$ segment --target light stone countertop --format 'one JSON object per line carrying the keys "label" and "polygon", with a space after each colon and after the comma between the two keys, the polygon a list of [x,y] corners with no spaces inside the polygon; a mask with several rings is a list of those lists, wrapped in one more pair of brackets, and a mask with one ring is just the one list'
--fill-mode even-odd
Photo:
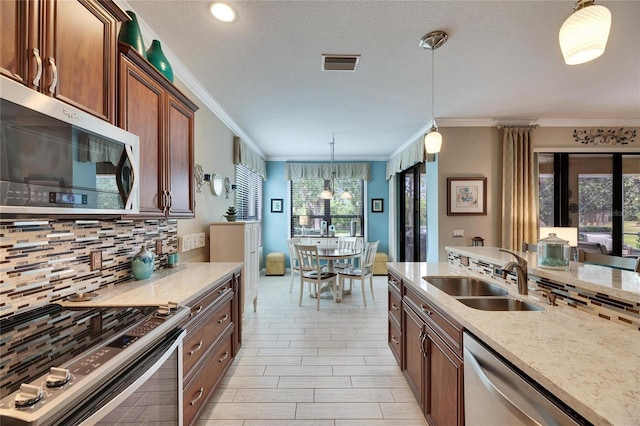
{"label": "light stone countertop", "polygon": [[[537,266],[537,255],[533,253],[527,253],[516,251],[516,253],[526,259],[528,263],[528,273],[537,276],[572,285],[596,292],[601,292],[640,304],[640,273],[576,262],[570,262],[570,269],[566,271],[541,268]],[[494,264],[502,265],[515,259],[511,254],[499,251],[498,247],[478,247],[453,246],[444,248],[448,251],[453,251],[460,254],[485,261]]]}
{"label": "light stone countertop", "polygon": [[156,306],[173,302],[181,305],[185,305],[204,294],[212,286],[221,283],[223,279],[233,272],[239,272],[242,268],[242,262],[199,262],[195,263],[182,263],[176,268],[166,268],[155,272],[147,280],[131,280],[106,289],[97,290],[98,296],[94,299],[84,302],[73,302],[69,301],[59,302],[62,306],[71,307]]}
{"label": "light stone countertop", "polygon": [[[543,297],[536,294],[525,296],[514,294],[514,286],[508,286],[512,296],[535,303],[544,308],[541,312],[494,312],[477,310],[466,306],[422,279],[423,276],[469,276],[467,272],[444,263],[387,263],[390,269],[403,277],[405,284],[410,286],[440,307],[452,317],[532,378],[591,422],[598,425],[640,425],[640,337],[637,330],[619,325],[569,307],[545,305]],[[505,288],[497,280],[481,277]],[[510,261],[512,257],[505,253],[505,261]]]}

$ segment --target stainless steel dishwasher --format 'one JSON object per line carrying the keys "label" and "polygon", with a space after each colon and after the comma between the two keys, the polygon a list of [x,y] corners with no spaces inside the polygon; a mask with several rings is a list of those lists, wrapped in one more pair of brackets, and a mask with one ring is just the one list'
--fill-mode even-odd
{"label": "stainless steel dishwasher", "polygon": [[580,416],[519,370],[505,360],[468,332],[464,332],[464,388],[465,426],[509,425],[586,425],[591,424]]}

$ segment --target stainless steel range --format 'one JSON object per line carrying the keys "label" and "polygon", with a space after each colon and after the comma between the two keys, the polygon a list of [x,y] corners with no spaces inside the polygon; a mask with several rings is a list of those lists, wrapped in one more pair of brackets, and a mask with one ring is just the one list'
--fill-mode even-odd
{"label": "stainless steel range", "polygon": [[182,424],[182,342],[185,332],[178,326],[189,314],[189,308],[165,307],[90,308],[74,309],[54,304],[0,320],[0,422],[3,426],[16,425],[98,424],[102,421],[111,424]]}

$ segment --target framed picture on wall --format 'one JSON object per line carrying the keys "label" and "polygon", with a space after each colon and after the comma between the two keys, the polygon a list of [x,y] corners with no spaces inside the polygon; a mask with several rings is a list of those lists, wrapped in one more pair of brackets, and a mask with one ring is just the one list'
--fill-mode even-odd
{"label": "framed picture on wall", "polygon": [[486,215],[486,187],[487,177],[470,177],[461,178],[453,177],[447,179],[447,215]]}
{"label": "framed picture on wall", "polygon": [[383,202],[384,200],[380,198],[375,198],[371,200],[371,211],[374,213],[379,213],[384,211],[383,206]]}
{"label": "framed picture on wall", "polygon": [[271,212],[274,213],[283,213],[283,199],[271,199]]}

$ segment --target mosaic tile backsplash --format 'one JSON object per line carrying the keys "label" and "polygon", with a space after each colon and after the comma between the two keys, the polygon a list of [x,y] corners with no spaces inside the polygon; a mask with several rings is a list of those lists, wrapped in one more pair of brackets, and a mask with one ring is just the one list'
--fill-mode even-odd
{"label": "mosaic tile backsplash", "polygon": [[[558,282],[545,278],[538,277],[528,274],[529,281],[534,283],[534,287],[541,287],[552,291],[556,296],[556,303],[566,305],[606,320],[614,321],[625,326],[640,330],[640,306],[632,301],[621,299],[604,294],[595,292],[568,284]],[[508,285],[516,286],[517,279],[515,273],[508,273],[504,279],[494,275],[493,265],[478,259],[469,258],[453,252],[448,252],[448,260],[449,264],[479,275],[484,275],[501,281]]]}
{"label": "mosaic tile backsplash", "polygon": [[[67,221],[51,219],[47,220],[4,220],[0,222],[0,319],[40,307],[64,298],[72,294],[89,292],[101,288],[117,285],[132,278],[130,260],[144,246],[156,255],[155,269],[165,268],[168,254],[178,252],[177,220],[77,220]],[[91,252],[101,251],[102,260],[100,269],[91,270]]]}

